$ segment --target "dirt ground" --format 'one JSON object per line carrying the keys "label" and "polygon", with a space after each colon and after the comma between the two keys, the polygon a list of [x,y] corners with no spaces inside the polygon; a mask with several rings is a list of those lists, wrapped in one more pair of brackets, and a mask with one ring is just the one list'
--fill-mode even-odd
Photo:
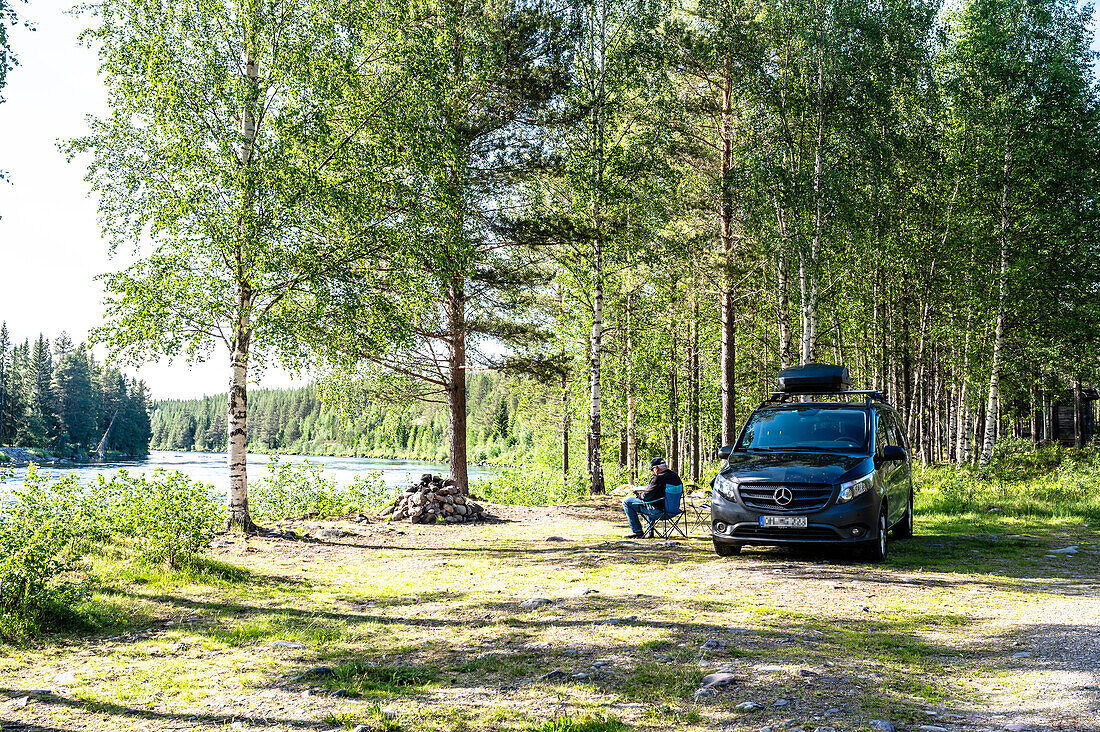
{"label": "dirt ground", "polygon": [[[714,556],[704,529],[677,541],[621,539],[627,528],[614,498],[565,507],[487,507],[497,520],[483,524],[426,526],[372,521],[298,521],[276,527],[284,534],[215,540],[208,572],[184,576],[132,571],[102,584],[87,601],[114,614],[112,630],[46,637],[31,647],[0,647],[0,728],[26,730],[613,730],[873,730],[1100,730],[1100,561],[1093,533],[1086,525],[1022,526],[1007,522],[1000,533],[967,534],[918,523],[916,538],[892,544],[889,562],[872,567],[842,553],[750,548],[732,559]],[[103,556],[93,572],[121,571]],[[721,684],[704,689],[704,676],[718,672]]]}

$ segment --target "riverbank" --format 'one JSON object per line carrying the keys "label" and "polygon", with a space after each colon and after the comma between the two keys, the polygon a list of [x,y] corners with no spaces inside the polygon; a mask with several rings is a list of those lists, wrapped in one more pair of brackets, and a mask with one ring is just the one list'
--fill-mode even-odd
{"label": "riverbank", "polygon": [[870,568],[841,553],[806,553],[749,547],[740,557],[718,559],[700,534],[681,541],[622,541],[623,518],[615,500],[605,497],[552,508],[487,505],[496,522],[457,526],[315,521],[284,522],[279,536],[216,539],[207,559],[189,571],[171,572],[139,563],[117,545],[88,558],[74,575],[100,577],[76,612],[89,629],[45,636],[32,647],[0,647],[0,686],[13,701],[0,712],[5,727],[118,732],[135,728],[213,730],[371,729],[567,732],[820,730],[931,729],[961,732],[1026,729],[1100,730],[1094,701],[1100,633],[1100,555],[1094,534],[1078,522],[1026,521],[994,514],[971,520],[924,520],[914,539],[893,543],[888,563]]}
{"label": "riverbank", "polygon": [[144,459],[148,455],[133,455],[110,452],[102,459],[90,456],[59,456],[39,448],[0,447],[0,465],[16,468],[23,468],[32,464],[41,465],[72,464],[76,465],[85,463],[92,464],[99,462],[112,462]]}

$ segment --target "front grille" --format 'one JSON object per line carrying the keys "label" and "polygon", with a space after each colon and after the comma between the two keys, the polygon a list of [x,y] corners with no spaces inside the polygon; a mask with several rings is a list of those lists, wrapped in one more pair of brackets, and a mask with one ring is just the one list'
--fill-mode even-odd
{"label": "front grille", "polygon": [[[739,494],[742,501],[747,508],[765,512],[811,513],[825,508],[831,497],[833,490],[832,486],[787,484],[743,483],[739,487]],[[786,488],[792,493],[792,500],[787,505],[781,505],[776,501],[775,494],[779,488]]]}
{"label": "front grille", "polygon": [[733,538],[768,540],[823,541],[836,541],[841,538],[837,531],[827,527],[817,526],[811,526],[804,529],[761,527],[752,525],[744,525],[734,528]]}

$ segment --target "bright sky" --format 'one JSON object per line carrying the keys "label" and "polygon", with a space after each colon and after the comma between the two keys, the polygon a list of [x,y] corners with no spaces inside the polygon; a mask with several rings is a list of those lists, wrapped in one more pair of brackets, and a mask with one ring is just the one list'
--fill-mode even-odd
{"label": "bright sky", "polygon": [[[57,140],[79,136],[86,130],[85,115],[105,115],[105,93],[97,74],[97,58],[93,52],[76,44],[83,20],[64,11],[65,1],[17,4],[17,11],[36,29],[14,28],[10,40],[20,64],[10,74],[2,93],[6,101],[0,105],[0,169],[8,173],[9,183],[0,183],[0,320],[7,322],[13,341],[34,340],[40,332],[51,338],[65,329],[76,342],[85,339],[89,330],[102,322],[102,288],[95,275],[121,266],[110,261],[96,219],[96,201],[89,197],[82,162],[67,163],[57,148]],[[207,364],[162,363],[127,370],[145,380],[155,398],[184,398],[225,392],[229,381],[228,357],[222,345]],[[285,372],[270,370],[262,376],[262,386],[279,387],[302,383]]]}
{"label": "bright sky", "polygon": [[[85,131],[85,116],[105,114],[105,92],[97,74],[96,54],[76,44],[82,21],[64,11],[65,1],[18,4],[17,10],[36,27],[33,32],[21,27],[13,29],[11,41],[20,63],[9,76],[3,94],[7,101],[0,105],[0,169],[9,173],[9,184],[0,183],[0,320],[6,321],[14,342],[44,334],[51,338],[65,329],[77,342],[102,321],[102,288],[95,275],[121,266],[110,261],[96,221],[95,201],[89,197],[81,163],[68,164],[57,148],[57,141],[78,136]],[[216,350],[210,362],[191,366],[183,362],[152,364],[132,372],[145,380],[155,398],[183,398],[225,392],[228,381],[228,356]],[[263,386],[279,387],[304,383],[284,372],[270,369],[261,377]]]}

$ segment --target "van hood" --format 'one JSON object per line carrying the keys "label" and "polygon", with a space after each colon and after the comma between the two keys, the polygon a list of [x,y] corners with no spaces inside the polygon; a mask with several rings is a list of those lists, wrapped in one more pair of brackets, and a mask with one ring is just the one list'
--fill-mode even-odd
{"label": "van hood", "polygon": [[733,452],[728,459],[729,465],[720,472],[728,478],[752,481],[793,483],[836,484],[865,474],[874,470],[873,459],[868,456],[854,456],[831,452],[774,451]]}

